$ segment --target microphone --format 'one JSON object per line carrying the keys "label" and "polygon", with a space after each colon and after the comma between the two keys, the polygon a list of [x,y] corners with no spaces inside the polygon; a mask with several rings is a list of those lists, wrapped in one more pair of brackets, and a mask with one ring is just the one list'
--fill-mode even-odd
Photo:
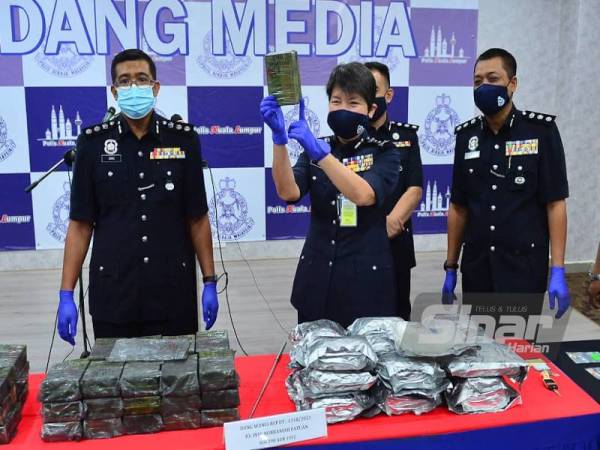
{"label": "microphone", "polygon": [[112,106],[110,107],[109,107],[102,120],[102,123],[104,123],[112,119],[116,113],[116,109]]}
{"label": "microphone", "polygon": [[183,122],[183,120],[182,116],[178,114],[173,114],[175,115],[172,115],[170,120],[173,122],[177,123],[178,122]]}

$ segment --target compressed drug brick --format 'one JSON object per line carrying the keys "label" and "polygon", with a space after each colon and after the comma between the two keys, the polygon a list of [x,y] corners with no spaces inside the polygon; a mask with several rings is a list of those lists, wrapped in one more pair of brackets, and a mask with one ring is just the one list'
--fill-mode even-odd
{"label": "compressed drug brick", "polygon": [[198,395],[200,391],[198,377],[198,360],[197,355],[190,355],[185,361],[167,361],[162,365],[161,384],[161,394],[165,397],[171,396],[176,397],[182,397]]}
{"label": "compressed drug brick", "polygon": [[209,331],[201,331],[196,334],[195,339],[195,351],[197,352],[215,350],[226,350],[230,348],[228,333],[226,330],[211,330]]}
{"label": "compressed drug brick", "polygon": [[126,362],[120,381],[121,394],[124,398],[153,396],[161,394],[160,393],[161,363],[157,362]]}
{"label": "compressed drug brick", "polygon": [[202,408],[202,403],[200,395],[193,395],[186,397],[163,397],[161,404],[161,413],[163,417],[176,415],[187,412],[198,411]]}
{"label": "compressed drug brick", "polygon": [[101,398],[120,397],[120,387],[119,382],[121,374],[123,370],[124,363],[114,363],[102,361],[92,361],[86,371],[81,381],[81,388],[82,394],[85,399]]}
{"label": "compressed drug brick", "polygon": [[41,437],[45,442],[76,441],[81,440],[83,435],[83,428],[81,420],[76,422],[46,423],[42,424]]}
{"label": "compressed drug brick", "polygon": [[238,387],[238,377],[234,365],[234,352],[231,350],[217,350],[213,351],[202,351],[198,354],[199,360],[199,375],[201,388],[202,392],[209,391],[213,391],[230,389],[234,389]]}
{"label": "compressed drug brick", "polygon": [[169,416],[163,416],[164,428],[166,430],[172,431],[173,430],[196,429],[201,427],[202,421],[201,413],[198,411],[188,411]]}
{"label": "compressed drug brick", "polygon": [[207,409],[221,409],[234,408],[240,405],[239,392],[237,389],[227,389],[229,390],[211,391],[204,391],[202,395],[203,408]]}
{"label": "compressed drug brick", "polygon": [[50,369],[42,383],[40,388],[39,399],[41,403],[56,402],[63,402],[76,401],[82,398],[80,387],[81,380],[90,362],[82,359],[75,360],[70,360],[57,364]]}
{"label": "compressed drug brick", "polygon": [[119,397],[113,397],[111,398],[85,399],[83,402],[84,406],[84,417],[87,419],[108,419],[122,417],[124,409],[123,404],[123,400]]}
{"label": "compressed drug brick", "polygon": [[159,414],[161,413],[161,396],[152,396],[150,397],[141,397],[127,398],[123,399],[123,415],[136,415]]}
{"label": "compressed drug brick", "polygon": [[74,402],[54,403],[44,403],[42,406],[42,418],[45,424],[46,423],[77,422],[84,418],[84,404],[80,401],[72,401]]}
{"label": "compressed drug brick", "polygon": [[239,420],[239,412],[237,408],[233,408],[229,409],[209,410],[201,410],[202,423],[201,427],[210,427],[221,426],[225,423],[233,421]]}
{"label": "compressed drug brick", "polygon": [[89,357],[89,360],[94,361],[99,361],[106,360],[110,355],[117,340],[117,338],[96,338],[95,342]]}
{"label": "compressed drug brick", "polygon": [[123,424],[121,418],[112,418],[108,419],[88,419],[83,422],[83,436],[87,439],[106,439],[116,437],[123,435]]}
{"label": "compressed drug brick", "polygon": [[141,434],[160,432],[164,427],[163,421],[161,416],[157,414],[150,415],[141,415],[123,416],[123,426],[125,434]]}

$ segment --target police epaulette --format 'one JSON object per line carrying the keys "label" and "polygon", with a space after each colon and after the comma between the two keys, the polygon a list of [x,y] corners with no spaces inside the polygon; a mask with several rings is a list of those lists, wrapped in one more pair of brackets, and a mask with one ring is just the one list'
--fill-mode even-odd
{"label": "police epaulette", "polygon": [[455,127],[455,133],[459,132],[459,131],[470,127],[480,122],[481,118],[481,115],[477,117],[473,118],[466,121],[462,123]]}
{"label": "police epaulette", "polygon": [[109,120],[111,121],[100,123],[86,128],[81,132],[86,135],[99,134],[104,132],[112,128],[116,125],[117,121],[113,120]]}
{"label": "police epaulette", "polygon": [[556,119],[555,115],[546,114],[537,112],[529,111],[521,111],[522,116],[527,119],[546,124],[548,124],[552,123]]}
{"label": "police epaulette", "polygon": [[165,128],[186,133],[190,133],[194,131],[194,125],[186,123],[181,121],[175,122],[164,119],[161,120],[157,120],[157,124],[160,124],[164,128]]}
{"label": "police epaulette", "polygon": [[416,131],[420,128],[419,127],[418,125],[400,122],[390,121],[390,123],[392,126],[396,126],[401,128],[410,129]]}

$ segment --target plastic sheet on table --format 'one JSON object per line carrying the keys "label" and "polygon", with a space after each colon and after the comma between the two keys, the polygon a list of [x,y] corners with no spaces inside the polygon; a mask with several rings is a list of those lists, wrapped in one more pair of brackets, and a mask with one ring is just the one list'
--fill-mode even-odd
{"label": "plastic sheet on table", "polygon": [[112,397],[114,398],[109,398],[87,399],[83,401],[84,413],[84,418],[89,419],[109,419],[123,416],[124,405],[123,407],[123,400],[119,397]]}
{"label": "plastic sheet on table", "polygon": [[163,421],[161,416],[157,414],[153,414],[149,415],[141,415],[123,416],[123,428],[125,434],[140,434],[155,433],[163,430],[164,426]]}
{"label": "plastic sheet on table", "polygon": [[209,330],[207,331],[201,331],[196,334],[195,339],[195,351],[198,352],[209,350],[216,350],[220,349],[225,350],[230,348],[228,332],[225,330]]}
{"label": "plastic sheet on table", "polygon": [[287,378],[286,383],[289,395],[297,395],[297,399],[324,397],[351,392],[365,391],[371,388],[377,381],[377,376],[367,372],[343,372],[323,371],[308,368],[293,372]]}
{"label": "plastic sheet on table", "polygon": [[239,393],[238,389],[226,389],[228,390],[210,391],[204,391],[202,394],[202,399],[203,407],[207,409],[225,409],[238,407],[240,403]]}
{"label": "plastic sheet on table", "polygon": [[194,429],[200,428],[202,423],[202,417],[200,411],[189,411],[167,416],[163,416],[164,429],[171,431],[175,430]]}
{"label": "plastic sheet on table", "polygon": [[149,397],[143,397],[127,398],[123,399],[123,415],[133,415],[156,414],[161,414],[161,396],[151,396]]}
{"label": "plastic sheet on table", "polygon": [[75,422],[84,419],[84,404],[80,401],[73,401],[75,402],[53,403],[46,403],[42,404],[41,416],[44,422],[54,423],[67,422]]}
{"label": "plastic sheet on table", "polygon": [[514,406],[522,404],[522,400],[520,395],[517,390],[504,381],[501,377],[477,377],[458,380],[454,384],[453,388],[448,390],[445,395],[449,410],[459,414],[466,414],[496,412],[504,411]]}
{"label": "plastic sheet on table", "polygon": [[237,388],[239,383],[237,374],[234,365],[234,352],[231,350],[215,350],[213,351],[200,351],[198,355],[199,357],[199,375],[201,388],[203,392],[210,391],[232,389]]}
{"label": "plastic sheet on table", "polygon": [[202,407],[202,398],[198,395],[190,395],[192,396],[180,397],[162,397],[161,404],[161,412],[163,417],[176,416],[186,412],[199,411]]}
{"label": "plastic sheet on table", "polygon": [[292,362],[299,366],[328,371],[365,371],[373,369],[377,365],[378,357],[371,347],[365,337],[359,336],[345,336],[343,337],[320,337],[315,339],[306,347],[304,351],[297,354],[298,359]]}
{"label": "plastic sheet on table", "polygon": [[117,437],[123,435],[123,424],[121,418],[112,418],[108,419],[86,419],[83,423],[83,436],[87,439],[107,439]]}
{"label": "plastic sheet on table", "polygon": [[229,409],[206,410],[201,410],[201,427],[211,427],[220,426],[225,423],[234,421],[239,420],[239,412],[237,408],[227,408]]}
{"label": "plastic sheet on table", "polygon": [[45,442],[76,441],[82,440],[83,435],[83,428],[81,420],[76,422],[46,423],[42,424],[41,437]]}
{"label": "plastic sheet on table", "polygon": [[148,362],[182,360],[187,358],[190,347],[190,342],[186,339],[164,339],[142,338],[130,338],[128,339],[118,339],[115,344],[107,360],[113,362],[121,362],[144,361]]}
{"label": "plastic sheet on table", "polygon": [[41,385],[39,395],[39,399],[42,403],[53,402],[61,402],[76,401],[82,398],[80,387],[80,382],[89,364],[89,361],[82,359],[63,361],[55,365],[50,369]]}
{"label": "plastic sheet on table", "polygon": [[81,388],[82,394],[84,399],[117,397],[121,394],[119,381],[123,370],[124,364],[104,361],[92,361],[81,380]]}
{"label": "plastic sheet on table", "polygon": [[89,358],[90,361],[105,360],[109,357],[112,351],[117,340],[117,338],[97,338],[91,351]]}
{"label": "plastic sheet on table", "polygon": [[167,361],[162,365],[161,382],[161,392],[163,396],[169,396],[182,397],[194,395],[198,395],[200,391],[198,376],[198,359],[197,355],[190,355],[185,361]]}
{"label": "plastic sheet on table", "polygon": [[121,393],[124,398],[133,397],[142,397],[160,395],[161,362],[126,362],[120,380]]}

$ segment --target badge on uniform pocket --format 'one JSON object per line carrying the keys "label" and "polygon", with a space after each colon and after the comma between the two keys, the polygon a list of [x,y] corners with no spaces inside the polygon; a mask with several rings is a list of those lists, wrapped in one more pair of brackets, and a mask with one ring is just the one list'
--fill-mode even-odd
{"label": "badge on uniform pocket", "polygon": [[514,178],[514,183],[518,185],[522,185],[524,184],[526,180],[525,177],[521,176],[518,176]]}

